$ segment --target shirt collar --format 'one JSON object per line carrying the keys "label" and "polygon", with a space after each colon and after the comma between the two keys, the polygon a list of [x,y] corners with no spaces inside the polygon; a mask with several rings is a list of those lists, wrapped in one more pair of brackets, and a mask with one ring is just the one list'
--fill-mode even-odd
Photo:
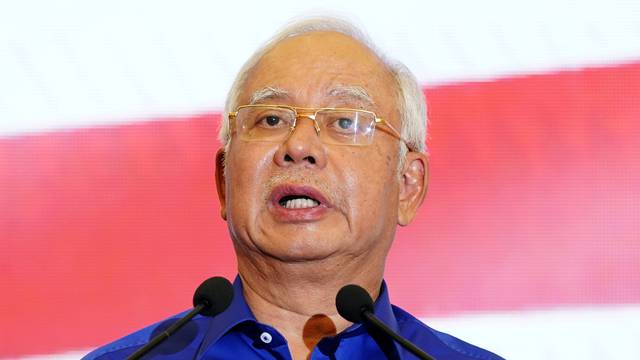
{"label": "shirt collar", "polygon": [[[219,339],[237,325],[246,322],[253,322],[258,323],[256,319],[244,298],[242,280],[238,274],[235,279],[233,284],[234,296],[230,306],[224,311],[216,316],[211,318],[208,330],[201,345],[197,358],[201,357],[211,345],[216,343]],[[398,332],[398,326],[389,297],[387,286],[384,279],[381,284],[379,295],[374,304],[374,314],[383,322],[394,331]],[[336,336],[356,336],[364,331],[362,324],[354,324]]]}
{"label": "shirt collar", "polygon": [[244,297],[242,282],[239,275],[235,279],[233,285],[234,295],[231,303],[227,309],[221,313],[211,318],[209,328],[200,348],[198,358],[206,351],[208,347],[215,343],[225,334],[237,325],[244,322],[250,321],[257,322]]}
{"label": "shirt collar", "polygon": [[380,293],[374,305],[374,314],[383,322],[393,330],[397,332],[398,330],[398,325],[393,310],[390,300],[386,283],[383,279],[381,286]]}

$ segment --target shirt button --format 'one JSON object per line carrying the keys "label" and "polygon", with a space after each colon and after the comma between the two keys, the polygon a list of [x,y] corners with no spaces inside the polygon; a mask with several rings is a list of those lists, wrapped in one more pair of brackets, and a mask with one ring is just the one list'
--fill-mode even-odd
{"label": "shirt button", "polygon": [[267,332],[263,332],[262,334],[261,332],[260,338],[263,343],[267,344],[271,343],[272,339],[272,335]]}

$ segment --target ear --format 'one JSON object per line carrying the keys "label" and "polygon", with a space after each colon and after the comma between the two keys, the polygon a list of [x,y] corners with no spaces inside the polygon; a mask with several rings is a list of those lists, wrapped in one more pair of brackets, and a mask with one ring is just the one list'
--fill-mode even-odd
{"label": "ear", "polygon": [[426,194],[428,183],[428,159],[426,155],[422,153],[409,151],[406,156],[404,167],[402,170],[400,181],[398,221],[399,225],[404,226],[408,225],[414,218],[418,209],[422,203]]}
{"label": "ear", "polygon": [[216,185],[218,197],[220,204],[221,217],[226,221],[226,199],[225,176],[225,155],[224,148],[219,148],[216,154],[216,160],[215,173]]}

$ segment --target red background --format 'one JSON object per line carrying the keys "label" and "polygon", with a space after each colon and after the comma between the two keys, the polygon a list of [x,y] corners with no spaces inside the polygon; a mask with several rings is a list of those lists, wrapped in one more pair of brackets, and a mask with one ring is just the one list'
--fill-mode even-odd
{"label": "red background", "polygon": [[[462,83],[426,89],[431,123],[431,182],[426,202],[414,224],[400,230],[389,259],[386,278],[390,284],[393,302],[424,318],[462,312],[537,309],[568,305],[640,303],[640,65],[640,63],[511,78],[488,82]],[[0,308],[0,357],[55,352],[99,345],[188,307],[193,288],[210,275],[235,276],[235,260],[225,224],[219,217],[213,172],[219,114],[210,113],[173,118],[133,119],[130,124],[0,138]]]}

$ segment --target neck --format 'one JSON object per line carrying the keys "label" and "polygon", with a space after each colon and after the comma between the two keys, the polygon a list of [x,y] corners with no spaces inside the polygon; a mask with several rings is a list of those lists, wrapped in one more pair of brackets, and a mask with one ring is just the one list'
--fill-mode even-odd
{"label": "neck", "polygon": [[305,359],[323,337],[332,336],[348,328],[352,324],[341,317],[335,307],[335,297],[340,288],[348,284],[357,284],[365,288],[374,299],[378,298],[382,277],[384,264],[383,260],[378,264],[369,262],[365,265],[354,259],[343,261],[331,259],[288,263],[272,259],[266,260],[238,255],[239,272],[243,282],[245,299],[258,321],[272,326],[282,333],[287,340],[294,359]]}

